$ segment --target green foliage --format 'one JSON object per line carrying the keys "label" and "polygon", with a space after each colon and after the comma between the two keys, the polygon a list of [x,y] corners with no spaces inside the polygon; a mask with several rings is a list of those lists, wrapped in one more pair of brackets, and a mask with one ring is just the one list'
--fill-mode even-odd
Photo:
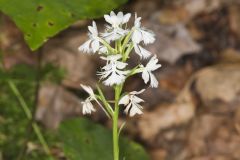
{"label": "green foliage", "polygon": [[[113,160],[112,153],[112,138],[111,131],[86,119],[80,119],[73,119],[63,122],[60,127],[60,137],[64,143],[64,151],[67,157],[71,160]],[[149,160],[148,156],[142,147],[136,143],[132,142],[125,138],[120,138],[120,146],[121,160]]]}
{"label": "green foliage", "polygon": [[39,48],[48,38],[53,36],[70,25],[77,20],[81,19],[92,18],[90,19],[99,17],[115,8],[120,5],[126,2],[126,0],[36,0],[0,0],[0,10],[13,19],[17,26],[21,29],[24,34],[24,38],[32,50]]}
{"label": "green foliage", "polygon": [[[27,104],[32,111],[35,97],[35,90],[37,71],[34,67],[26,65],[19,65],[12,68],[9,72],[5,72],[0,68],[0,152],[3,156],[3,160],[16,160],[18,155],[24,147],[23,143],[24,144],[27,137],[27,141],[38,146],[36,150],[28,153],[24,158],[24,160],[47,160],[48,158],[44,153],[37,139],[35,134],[30,130],[30,126],[29,121],[26,116],[19,104],[19,102],[9,87],[7,81],[10,80],[14,82],[21,93]],[[61,77],[64,77],[61,69],[56,68],[51,65],[47,65],[42,67],[41,74],[41,79],[43,80],[59,82]],[[44,136],[48,138],[48,143],[54,143],[54,137],[53,137],[45,132]]]}

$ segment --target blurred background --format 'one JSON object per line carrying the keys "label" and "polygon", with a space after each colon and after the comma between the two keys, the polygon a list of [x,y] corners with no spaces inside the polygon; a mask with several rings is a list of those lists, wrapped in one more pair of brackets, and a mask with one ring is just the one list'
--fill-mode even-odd
{"label": "blurred background", "polygon": [[[135,13],[142,17],[142,24],[156,33],[156,42],[146,48],[156,54],[162,66],[156,73],[160,86],[156,89],[149,88],[141,95],[145,102],[143,115],[130,118],[122,114],[120,118],[120,123],[128,120],[123,132],[124,136],[139,143],[145,149],[151,160],[240,160],[240,0],[130,0],[115,11]],[[79,87],[80,82],[94,87],[98,80],[95,74],[97,69],[102,65],[97,56],[90,56],[81,53],[76,49],[87,40],[87,26],[91,24],[91,20],[84,20],[78,21],[46,42],[42,47],[33,53],[29,48],[24,40],[22,33],[11,19],[4,14],[0,12],[0,53],[1,57],[0,84],[0,160],[41,160],[46,159],[43,148],[34,131],[32,124],[38,125],[49,146],[50,153],[57,159],[72,159],[67,156],[65,147],[63,143],[72,144],[72,142],[61,142],[62,139],[72,137],[73,133],[68,136],[61,134],[72,131],[80,133],[84,131],[64,126],[59,128],[62,122],[77,117],[83,117],[81,102],[88,95]],[[111,123],[105,116],[103,112],[100,110],[87,118],[90,123],[94,122],[102,125],[106,128],[111,128]],[[129,91],[141,89],[144,85],[141,76],[128,80],[124,90]],[[103,18],[96,19],[100,32],[105,27]],[[113,95],[113,91],[106,86],[105,92],[110,99]],[[24,106],[29,108],[34,118],[26,116]],[[137,62],[137,58],[131,62],[133,65]],[[143,160],[139,158],[135,160]]]}

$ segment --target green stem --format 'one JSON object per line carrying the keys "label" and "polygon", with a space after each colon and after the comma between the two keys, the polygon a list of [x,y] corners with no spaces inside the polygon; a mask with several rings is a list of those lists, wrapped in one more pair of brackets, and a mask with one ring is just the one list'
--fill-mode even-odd
{"label": "green stem", "polygon": [[131,43],[128,47],[124,54],[123,61],[123,62],[127,62],[126,61],[129,57],[130,52],[131,52],[134,47],[133,43]]}
{"label": "green stem", "polygon": [[99,94],[99,97],[98,97],[102,102],[104,106],[104,107],[109,115],[110,115],[110,118],[114,117],[113,116],[113,111],[111,107],[107,101],[100,87],[97,85],[97,89]]}
{"label": "green stem", "polygon": [[[14,94],[17,98],[20,104],[20,105],[25,113],[27,117],[31,122],[33,118],[32,115],[31,111],[29,109],[27,104],[22,96],[16,86],[12,81],[8,80],[8,84],[10,88]],[[41,132],[39,127],[36,122],[32,122],[32,126],[35,133],[44,150],[44,151],[48,156],[49,154],[49,156],[51,160],[53,159],[49,148]]]}
{"label": "green stem", "polygon": [[119,106],[118,104],[120,97],[122,89],[123,84],[122,86],[122,84],[115,87],[115,105],[113,119],[113,150],[114,160],[119,160],[119,137],[118,126],[119,110]]}
{"label": "green stem", "polygon": [[99,37],[99,41],[105,46],[106,46],[109,51],[115,54],[118,52],[113,48],[104,40],[100,38]]}
{"label": "green stem", "polygon": [[123,42],[122,49],[123,47],[123,51],[124,50],[128,43],[130,39],[133,32],[133,30],[131,30],[125,38]]}

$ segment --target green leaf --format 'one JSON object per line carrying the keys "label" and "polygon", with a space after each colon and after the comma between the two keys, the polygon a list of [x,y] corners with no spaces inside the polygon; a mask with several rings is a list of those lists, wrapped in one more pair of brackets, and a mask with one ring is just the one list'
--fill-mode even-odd
{"label": "green leaf", "polygon": [[103,14],[108,12],[122,4],[128,0],[0,0],[0,11],[11,17],[16,24],[22,31],[24,33],[24,37],[26,41],[32,50],[36,50],[38,48],[49,38],[55,35],[62,30],[66,28],[74,22],[79,19],[94,18],[101,17]]}
{"label": "green leaf", "polygon": [[[67,157],[71,160],[113,160],[112,147],[112,136],[111,131],[106,129],[103,127],[83,118],[79,119],[76,118],[63,122],[60,127],[60,136],[63,143],[64,151]],[[140,145],[125,138],[120,138],[120,154],[121,152],[120,160],[150,160],[144,149]]]}

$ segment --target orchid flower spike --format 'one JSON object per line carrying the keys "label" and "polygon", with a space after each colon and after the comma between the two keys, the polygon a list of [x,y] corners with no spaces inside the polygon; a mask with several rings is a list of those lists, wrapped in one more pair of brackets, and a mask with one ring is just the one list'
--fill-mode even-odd
{"label": "orchid flower spike", "polygon": [[143,89],[139,91],[134,91],[129,93],[121,98],[119,102],[119,105],[122,104],[127,107],[126,108],[124,111],[127,115],[128,113],[130,117],[131,117],[137,114],[141,114],[143,113],[142,111],[143,107],[138,103],[144,102],[144,100],[136,96],[137,95],[142,93],[146,90],[144,89]]}
{"label": "orchid flower spike", "polygon": [[86,52],[84,53],[89,53],[93,52],[94,53],[99,50],[100,46],[100,44],[98,36],[98,32],[97,27],[95,21],[93,21],[92,24],[92,26],[88,26],[89,32],[89,40],[87,41],[82,45],[78,48],[81,51]]}
{"label": "orchid flower spike", "polygon": [[[100,80],[104,85],[112,87],[115,93],[115,100],[107,100],[100,87],[97,85],[98,94],[95,95],[91,87],[87,86],[81,85],[84,90],[90,95],[83,103],[83,114],[90,114],[95,111],[92,101],[96,101],[99,106],[103,109],[108,117],[112,120],[113,128],[113,154],[114,160],[119,160],[119,153],[118,140],[122,127],[118,129],[119,104],[125,106],[124,112],[131,117],[139,114],[143,114],[143,106],[140,104],[145,101],[137,96],[145,90],[128,92],[127,94],[122,94],[126,79],[140,72],[146,85],[149,81],[151,87],[158,87],[158,82],[153,73],[156,70],[161,67],[156,56],[150,56],[153,54],[142,46],[155,42],[155,36],[153,32],[141,26],[141,17],[137,17],[135,13],[135,21],[133,26],[129,28],[127,24],[131,16],[130,12],[124,15],[121,11],[116,14],[112,11],[109,15],[103,15],[107,23],[104,33],[99,34],[97,28],[96,24],[93,20],[92,26],[88,26],[89,32],[89,40],[79,47],[79,50],[88,53],[92,52],[101,54],[101,57],[106,63],[97,74],[100,78]],[[130,55],[133,49],[139,56],[141,60],[151,57],[148,63],[144,66],[139,62],[136,66],[128,65],[129,60],[132,56]]]}
{"label": "orchid flower spike", "polygon": [[144,81],[147,84],[150,80],[150,85],[153,89],[154,88],[158,87],[158,82],[156,78],[152,72],[156,70],[161,67],[161,64],[156,64],[158,63],[158,59],[157,59],[156,55],[152,57],[145,67],[142,64],[141,66],[143,70],[142,71],[142,77]]}
{"label": "orchid flower spike", "polygon": [[124,79],[125,81],[126,76],[129,72],[130,71],[126,71],[122,70],[127,66],[127,63],[122,62],[119,60],[123,57],[119,54],[115,55],[111,55],[107,57],[101,57],[102,59],[107,61],[107,64],[101,69],[104,70],[97,73],[101,76],[100,79],[106,79],[103,82],[104,84],[108,86],[112,86],[116,84],[118,85],[119,84],[123,83]]}

